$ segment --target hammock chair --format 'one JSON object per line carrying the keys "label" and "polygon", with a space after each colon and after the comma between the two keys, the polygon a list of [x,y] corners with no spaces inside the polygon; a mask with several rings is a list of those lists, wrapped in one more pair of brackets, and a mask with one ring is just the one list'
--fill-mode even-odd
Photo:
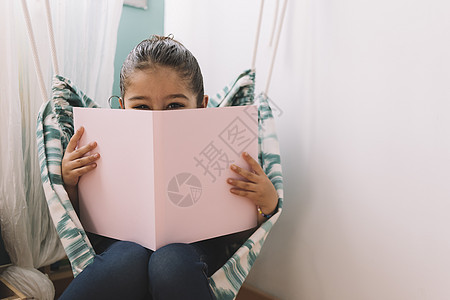
{"label": "hammock chair", "polygon": [[[55,74],[52,85],[52,98],[41,106],[37,121],[37,137],[39,161],[41,169],[41,177],[47,202],[52,219],[71,265],[74,276],[78,275],[86,266],[93,262],[95,254],[94,250],[64,188],[61,173],[61,161],[68,143],[74,132],[72,113],[72,107],[81,107],[98,108],[97,104],[80,90],[68,79],[59,75],[55,67],[57,59],[53,59]],[[217,299],[234,299],[250,270],[261,249],[268,234],[282,212],[283,198],[283,185],[280,160],[280,154],[273,116],[266,94],[262,93],[255,99],[254,93],[255,87],[255,74],[253,69],[242,73],[231,83],[218,93],[210,98],[208,107],[218,107],[256,104],[258,108],[258,135],[259,149],[258,160],[263,169],[277,190],[279,199],[276,213],[259,227],[231,257],[222,267],[209,278],[209,283]],[[31,28],[29,28],[30,39],[34,48]]]}

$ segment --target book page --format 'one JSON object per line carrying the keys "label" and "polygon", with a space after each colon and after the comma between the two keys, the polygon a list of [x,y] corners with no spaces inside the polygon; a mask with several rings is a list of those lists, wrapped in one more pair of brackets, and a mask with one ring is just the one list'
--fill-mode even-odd
{"label": "book page", "polygon": [[231,194],[229,190],[232,186],[225,182],[228,177],[240,179],[229,167],[233,163],[248,170],[248,165],[241,156],[242,152],[246,151],[257,160],[258,150],[258,122],[256,106],[233,107],[194,109],[165,112],[155,112],[155,180],[157,208],[157,231],[158,247],[175,242],[183,242],[187,243],[241,231],[255,227],[257,216],[256,207],[251,200]]}
{"label": "book page", "polygon": [[74,108],[75,128],[85,126],[85,132],[80,142],[79,147],[95,140],[98,145],[94,152],[100,153],[101,157],[97,162],[97,168],[81,177],[79,184],[80,211],[81,221],[86,231],[95,233],[116,239],[136,242],[148,248],[155,248],[154,233],[155,229],[153,149],[153,120],[152,112],[125,110]]}

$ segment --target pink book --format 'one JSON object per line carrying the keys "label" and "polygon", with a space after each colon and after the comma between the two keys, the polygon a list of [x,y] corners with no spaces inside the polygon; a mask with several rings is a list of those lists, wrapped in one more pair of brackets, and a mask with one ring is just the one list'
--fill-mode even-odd
{"label": "pink book", "polygon": [[75,128],[84,127],[85,132],[78,146],[94,141],[98,143],[96,151],[101,155],[95,170],[81,177],[78,188],[81,221],[86,231],[121,240],[133,241],[153,250],[174,242],[189,243],[250,229],[257,225],[256,207],[249,199],[231,194],[226,179],[240,177],[230,170],[231,163],[249,169],[241,154],[246,150],[254,159],[258,158],[258,128],[257,107],[245,106],[165,111],[151,111],[73,108]]}

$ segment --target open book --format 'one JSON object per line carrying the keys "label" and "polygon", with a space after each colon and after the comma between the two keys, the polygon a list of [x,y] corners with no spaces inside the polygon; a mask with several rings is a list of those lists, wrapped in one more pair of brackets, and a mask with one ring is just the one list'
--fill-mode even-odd
{"label": "open book", "polygon": [[99,144],[94,151],[100,153],[101,157],[97,162],[97,168],[81,177],[78,185],[81,222],[85,230],[108,237],[135,242],[153,250],[174,242],[188,243],[246,230],[257,226],[256,208],[251,200],[230,193],[231,186],[226,181],[227,177],[243,179],[229,169],[232,163],[249,170],[249,167],[241,155],[244,150],[257,160],[258,154],[258,113],[255,105],[231,107],[156,111],[120,110],[92,108],[73,108],[75,128],[84,127],[85,131],[78,147],[94,141]]}

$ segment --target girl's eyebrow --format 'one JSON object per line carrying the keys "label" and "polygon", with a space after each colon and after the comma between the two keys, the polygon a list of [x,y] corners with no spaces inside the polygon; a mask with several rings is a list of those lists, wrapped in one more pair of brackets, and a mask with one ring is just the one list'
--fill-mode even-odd
{"label": "girl's eyebrow", "polygon": [[186,95],[182,94],[173,94],[169,95],[165,97],[164,96],[164,100],[179,98],[183,98],[187,100],[189,100],[189,99]]}
{"label": "girl's eyebrow", "polygon": [[[171,94],[163,98],[163,100],[168,100],[173,99],[182,98],[186,100],[190,100],[189,99],[186,95],[182,94]],[[127,99],[130,100],[143,100],[150,99],[146,96],[134,96],[130,98]]]}
{"label": "girl's eyebrow", "polygon": [[145,96],[136,96],[132,97],[127,99],[128,100],[136,100],[149,99]]}

